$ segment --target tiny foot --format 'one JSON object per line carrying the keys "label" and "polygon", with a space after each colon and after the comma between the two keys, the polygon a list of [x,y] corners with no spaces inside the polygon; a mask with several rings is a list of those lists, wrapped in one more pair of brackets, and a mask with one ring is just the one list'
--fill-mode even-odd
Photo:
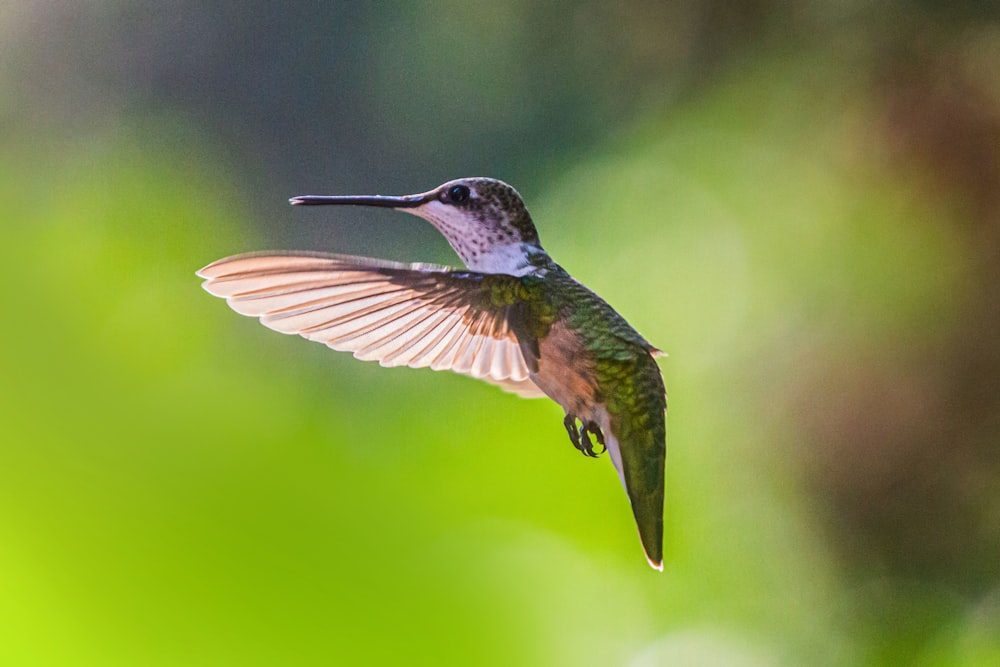
{"label": "tiny foot", "polygon": [[580,429],[581,450],[586,455],[593,458],[597,458],[603,452],[596,452],[591,439],[591,435],[596,436],[598,443],[603,446],[603,435],[598,428],[596,431],[591,427],[594,426],[593,422],[586,422],[581,424]]}
{"label": "tiny foot", "polygon": [[601,445],[602,449],[598,454],[606,453],[607,449],[603,432],[598,424],[593,421],[586,422],[586,428],[589,433],[593,434],[597,442]]}
{"label": "tiny foot", "polygon": [[574,447],[580,451],[585,451],[580,439],[580,435],[576,427],[576,416],[567,413],[564,419],[564,425]]}

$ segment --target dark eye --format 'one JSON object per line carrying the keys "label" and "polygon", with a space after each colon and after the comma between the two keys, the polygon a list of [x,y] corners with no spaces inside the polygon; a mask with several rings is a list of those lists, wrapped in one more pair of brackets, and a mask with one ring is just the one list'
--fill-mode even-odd
{"label": "dark eye", "polygon": [[466,185],[454,185],[447,190],[447,201],[452,204],[462,204],[469,200],[470,190]]}

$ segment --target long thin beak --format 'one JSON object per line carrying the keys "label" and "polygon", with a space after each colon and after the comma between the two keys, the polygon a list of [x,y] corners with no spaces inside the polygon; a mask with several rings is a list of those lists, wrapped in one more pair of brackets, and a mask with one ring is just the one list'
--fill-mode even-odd
{"label": "long thin beak", "polygon": [[402,196],[384,196],[380,195],[366,196],[326,196],[308,195],[293,197],[288,201],[293,205],[345,205],[396,208],[415,208],[434,198],[434,191],[422,194]]}

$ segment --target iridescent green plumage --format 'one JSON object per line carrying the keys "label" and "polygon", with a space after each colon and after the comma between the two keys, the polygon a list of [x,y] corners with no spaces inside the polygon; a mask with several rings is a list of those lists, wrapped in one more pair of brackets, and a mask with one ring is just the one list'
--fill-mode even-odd
{"label": "iridescent green plumage", "polygon": [[610,419],[610,433],[618,442],[621,459],[621,476],[630,500],[645,551],[651,563],[660,564],[662,560],[666,396],[661,373],[653,357],[657,350],[640,335],[606,302],[572,277],[546,255],[535,260],[545,271],[544,278],[529,279],[539,282],[531,292],[532,312],[539,313],[541,321],[561,320],[580,340],[577,363],[590,369],[596,382],[596,390],[592,400],[606,409]]}

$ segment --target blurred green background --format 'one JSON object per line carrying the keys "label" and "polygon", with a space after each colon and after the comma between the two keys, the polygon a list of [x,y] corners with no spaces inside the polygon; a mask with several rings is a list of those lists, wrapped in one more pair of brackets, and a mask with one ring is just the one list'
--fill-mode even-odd
{"label": "blurred green background", "polygon": [[[1000,665],[1000,11],[995,3],[913,1],[571,2],[199,3],[56,3],[22,0],[0,8],[0,197],[3,202],[0,352],[0,665],[243,665],[418,664],[533,665]],[[221,256],[259,249],[317,249],[449,264],[458,260],[428,224],[393,212],[292,210],[285,201],[294,194],[411,193],[470,174],[502,177],[524,194],[548,251],[671,356],[661,362],[670,394],[665,573],[647,568],[613,467],[581,457],[566,440],[559,407],[549,401],[524,401],[462,376],[377,366],[266,330],[202,291],[193,271]]]}

